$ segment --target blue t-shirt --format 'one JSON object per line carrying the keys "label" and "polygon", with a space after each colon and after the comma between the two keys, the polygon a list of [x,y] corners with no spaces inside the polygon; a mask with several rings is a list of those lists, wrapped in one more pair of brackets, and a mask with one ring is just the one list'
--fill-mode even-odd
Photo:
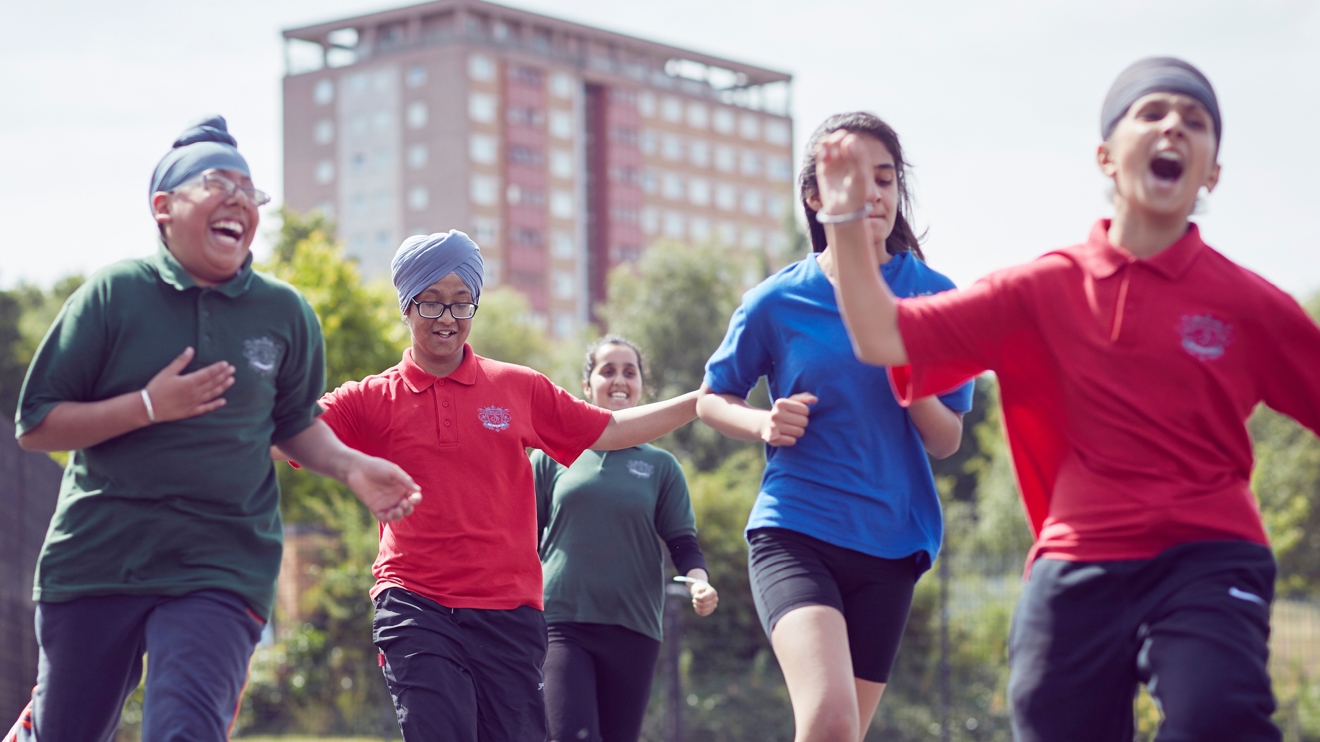
{"label": "blue t-shirt", "polygon": [[[771,526],[793,530],[841,547],[892,560],[923,551],[934,561],[942,540],[942,514],[929,463],[915,424],[893,396],[885,367],[864,365],[855,357],[830,284],[814,255],[787,267],[747,292],[732,317],[723,343],[706,364],[705,382],[712,392],[745,398],[761,377],[766,375],[772,400],[808,391],[820,400],[811,406],[808,428],[794,446],[767,447],[767,467],[746,531]],[[933,294],[955,288],[954,283],[907,252],[894,255],[880,270],[894,295],[908,297]],[[951,409],[962,414],[971,409],[973,385],[969,383],[939,397]]]}

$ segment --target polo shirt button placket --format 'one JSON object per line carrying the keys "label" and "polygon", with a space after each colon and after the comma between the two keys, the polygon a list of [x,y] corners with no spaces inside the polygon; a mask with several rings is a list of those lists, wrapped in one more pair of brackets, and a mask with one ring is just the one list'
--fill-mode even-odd
{"label": "polo shirt button placket", "polygon": [[446,427],[450,427],[451,426],[451,422],[450,420],[446,420],[445,419],[444,424]]}

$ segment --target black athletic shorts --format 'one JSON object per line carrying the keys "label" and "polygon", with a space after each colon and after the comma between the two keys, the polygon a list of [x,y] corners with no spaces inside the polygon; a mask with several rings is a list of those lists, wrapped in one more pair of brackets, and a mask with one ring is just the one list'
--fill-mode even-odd
{"label": "black athletic shorts", "polygon": [[874,682],[887,682],[906,625],[915,584],[930,562],[924,551],[898,559],[886,559],[843,548],[797,532],[780,528],[759,528],[748,533],[750,579],[755,605],[768,637],[779,619],[794,609],[810,605],[825,605],[839,610],[845,618],[854,677]]}

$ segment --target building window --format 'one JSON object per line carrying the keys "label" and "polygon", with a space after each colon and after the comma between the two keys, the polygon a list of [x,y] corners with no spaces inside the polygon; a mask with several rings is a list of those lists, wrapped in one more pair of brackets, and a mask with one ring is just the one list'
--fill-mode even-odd
{"label": "building window", "polygon": [[613,141],[627,147],[638,147],[639,143],[639,133],[636,128],[627,126],[616,126],[611,131]]}
{"label": "building window", "polygon": [[675,239],[682,239],[685,231],[685,220],[683,214],[671,211],[666,213],[664,217],[664,236]]}
{"label": "building window", "polygon": [[673,161],[681,160],[683,157],[683,141],[677,135],[667,134],[662,137],[662,155],[665,159]]}
{"label": "building window", "polygon": [[642,116],[648,118],[653,118],[656,113],[656,103],[655,96],[646,90],[638,94],[636,99],[637,109]]}
{"label": "building window", "polygon": [[334,219],[335,215],[335,207],[333,202],[329,201],[324,201],[315,208],[315,210],[320,212],[326,219]]}
{"label": "building window", "polygon": [[778,182],[788,182],[792,180],[792,173],[790,161],[786,158],[782,157],[773,156],[766,158],[766,175],[770,180]]}
{"label": "building window", "polygon": [[[391,112],[386,110],[382,110],[377,112],[373,117],[373,125],[376,131],[381,132],[387,131],[392,127],[393,119]],[[413,128],[419,128],[425,125],[426,121],[426,113],[424,104],[423,103],[420,124],[413,125]],[[409,114],[413,113],[410,106]]]}
{"label": "building window", "polygon": [[742,211],[748,215],[757,216],[762,213],[762,197],[760,192],[756,190],[750,189],[743,192],[742,199]]}
{"label": "building window", "polygon": [[560,259],[569,259],[573,258],[575,253],[573,237],[569,233],[562,231],[553,231],[551,237],[551,252],[554,257]]}
{"label": "building window", "polygon": [[532,247],[538,247],[542,244],[543,240],[541,232],[535,229],[523,228],[513,228],[510,233],[510,241],[512,244]]}
{"label": "building window", "polygon": [[315,178],[318,184],[328,184],[333,181],[335,172],[334,164],[329,160],[322,160],[317,165],[315,171]]}
{"label": "building window", "polygon": [[367,132],[368,124],[366,115],[357,114],[350,119],[349,126],[350,133],[356,136],[364,136]]}
{"label": "building window", "polygon": [[759,154],[750,150],[743,150],[741,154],[740,163],[740,171],[743,176],[750,177],[758,177],[761,173],[761,159]]}
{"label": "building window", "polygon": [[561,219],[571,219],[574,215],[574,200],[572,191],[556,189],[551,191],[550,198],[550,212],[553,217]]}
{"label": "building window", "polygon": [[334,138],[334,125],[332,121],[328,119],[323,119],[316,123],[313,134],[315,143],[323,145],[331,143]]}
{"label": "building window", "polygon": [[365,169],[367,162],[367,157],[365,153],[361,152],[355,152],[350,159],[351,169],[355,172],[359,172]]}
{"label": "building window", "polygon": [[426,186],[412,186],[408,191],[408,207],[414,211],[420,211],[430,204],[430,190],[426,189]]}
{"label": "building window", "polygon": [[497,101],[495,96],[486,93],[474,92],[469,95],[469,115],[472,120],[484,123],[492,123],[496,121]]}
{"label": "building window", "polygon": [[661,106],[661,117],[666,121],[673,123],[681,123],[683,116],[683,104],[681,100],[675,97],[666,96],[663,100]]}
{"label": "building window", "polygon": [[421,101],[415,101],[407,105],[406,115],[408,126],[413,129],[418,129],[422,128],[427,124],[428,116],[428,110],[426,104]]}
{"label": "building window", "polygon": [[647,170],[641,173],[640,180],[642,190],[647,194],[654,195],[658,189],[658,179],[656,175],[653,171]]}
{"label": "building window", "polygon": [[682,178],[678,175],[673,173],[665,173],[662,178],[662,194],[665,198],[675,200],[684,198],[684,190]]}
{"label": "building window", "polygon": [[709,205],[711,197],[711,190],[709,181],[703,178],[691,178],[688,183],[688,197],[690,202],[695,205],[701,206],[705,206]]}
{"label": "building window", "polygon": [[358,73],[348,77],[348,86],[351,92],[360,94],[366,91],[368,84],[368,76],[364,73]]}
{"label": "building window", "polygon": [[542,88],[543,82],[543,76],[541,70],[534,67],[518,64],[511,66],[508,73],[509,79],[512,83],[526,87],[538,89]]}
{"label": "building window", "polygon": [[741,244],[743,248],[751,250],[756,250],[761,248],[763,235],[761,230],[754,227],[744,227],[742,234]]}
{"label": "building window", "polygon": [[764,135],[767,142],[778,145],[789,145],[791,142],[790,127],[786,122],[778,120],[766,120],[764,128]]}
{"label": "building window", "polygon": [[565,299],[572,298],[575,292],[574,279],[573,275],[567,271],[555,270],[552,279],[553,292],[556,298]]}
{"label": "building window", "polygon": [[779,218],[785,217],[790,207],[788,199],[781,196],[771,196],[766,199],[765,211],[766,215]]}
{"label": "building window", "polygon": [[714,159],[715,167],[722,172],[734,172],[737,158],[735,149],[728,145],[720,145],[715,148]]}
{"label": "building window", "polygon": [[735,210],[737,203],[737,191],[732,185],[726,184],[719,184],[716,189],[715,196],[715,202],[717,207],[722,210],[728,211]]}
{"label": "building window", "polygon": [[571,99],[574,95],[577,86],[575,79],[571,75],[561,72],[556,72],[551,76],[550,89],[551,93],[556,97],[566,99]]}
{"label": "building window", "polygon": [[693,139],[689,145],[689,160],[692,165],[699,167],[708,167],[710,162],[710,147],[708,142],[698,139]]}
{"label": "building window", "polygon": [[471,79],[481,81],[493,81],[495,78],[495,64],[490,58],[483,55],[471,55],[468,60],[468,74]]}
{"label": "building window", "polygon": [[573,118],[571,112],[556,110],[551,110],[549,118],[549,124],[550,134],[556,138],[565,139],[571,139],[573,134]]}
{"label": "building window", "polygon": [[544,164],[544,157],[541,150],[537,148],[524,145],[515,145],[508,148],[507,157],[511,163],[531,167],[538,167]]}
{"label": "building window", "polygon": [[645,129],[641,133],[639,139],[639,146],[643,154],[649,156],[655,156],[657,149],[657,135],[653,130]]}
{"label": "building window", "polygon": [[469,152],[471,161],[482,164],[496,164],[498,157],[498,140],[493,136],[485,134],[473,133],[469,141]]}
{"label": "building window", "polygon": [[687,124],[691,127],[701,129],[706,129],[708,125],[709,113],[707,106],[700,103],[689,103],[687,107]]}
{"label": "building window", "polygon": [[709,241],[711,236],[711,226],[709,220],[703,217],[692,217],[689,222],[689,232],[692,239],[697,242],[702,243]]}
{"label": "building window", "polygon": [[498,231],[498,220],[487,217],[474,217],[472,238],[479,244],[492,244],[497,241]]}
{"label": "building window", "polygon": [[421,87],[426,84],[428,77],[426,68],[419,64],[410,67],[406,73],[405,80],[407,86],[413,88]]}
{"label": "building window", "polygon": [[550,171],[553,176],[563,179],[572,179],[574,170],[572,154],[570,151],[561,149],[551,149],[550,154]]}
{"label": "building window", "polygon": [[554,312],[554,330],[556,335],[560,337],[568,337],[572,335],[575,329],[575,321],[571,313],[560,311]]}
{"label": "building window", "polygon": [[751,140],[755,140],[760,138],[760,119],[755,114],[743,113],[740,118],[739,133],[742,139]]}
{"label": "building window", "polygon": [[313,97],[316,104],[323,105],[330,103],[334,98],[334,82],[328,79],[322,79],[315,84],[313,91]]}
{"label": "building window", "polygon": [[718,228],[719,244],[724,247],[734,247],[737,243],[737,228],[735,224],[727,222],[721,222]]}
{"label": "building window", "polygon": [[414,144],[409,147],[407,153],[407,161],[409,166],[414,169],[419,169],[426,166],[428,159],[428,147],[424,144]]}
{"label": "building window", "polygon": [[544,112],[538,108],[527,106],[519,106],[517,107],[508,107],[506,115],[506,120],[510,125],[534,128],[538,128],[544,125]]}
{"label": "building window", "polygon": [[714,130],[722,134],[730,135],[734,133],[735,129],[735,118],[734,114],[731,110],[724,108],[715,109],[712,120]]}
{"label": "building window", "polygon": [[658,210],[653,207],[646,207],[641,210],[640,215],[640,225],[645,234],[654,235],[659,231],[660,216]]}
{"label": "building window", "polygon": [[470,183],[470,196],[473,202],[480,205],[494,205],[498,203],[499,181],[496,177],[485,175],[472,175]]}

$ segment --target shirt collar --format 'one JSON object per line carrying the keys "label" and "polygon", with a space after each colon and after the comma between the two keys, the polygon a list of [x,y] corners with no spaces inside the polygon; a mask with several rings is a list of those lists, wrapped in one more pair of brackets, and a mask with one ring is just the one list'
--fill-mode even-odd
{"label": "shirt collar", "polygon": [[1184,235],[1168,247],[1150,258],[1139,259],[1126,249],[1110,244],[1107,235],[1111,219],[1100,219],[1093,227],[1087,241],[1075,255],[1083,269],[1098,279],[1109,278],[1125,265],[1139,262],[1170,279],[1177,279],[1184,275],[1205,244],[1200,238],[1198,225],[1190,223]]}
{"label": "shirt collar", "polygon": [[458,368],[445,377],[437,377],[422,369],[413,359],[411,346],[404,350],[400,366],[402,376],[409,389],[415,393],[419,393],[428,389],[442,378],[470,386],[475,383],[476,379],[478,362],[476,354],[472,350],[469,344],[465,343],[463,348],[464,356]]}
{"label": "shirt collar", "polygon": [[193,287],[209,288],[230,298],[235,298],[246,292],[250,286],[253,276],[252,264],[253,256],[250,251],[239,271],[231,278],[225,282],[212,287],[201,287],[172,254],[162,240],[158,238],[158,251],[149,259],[163,281],[180,291],[185,291]]}

